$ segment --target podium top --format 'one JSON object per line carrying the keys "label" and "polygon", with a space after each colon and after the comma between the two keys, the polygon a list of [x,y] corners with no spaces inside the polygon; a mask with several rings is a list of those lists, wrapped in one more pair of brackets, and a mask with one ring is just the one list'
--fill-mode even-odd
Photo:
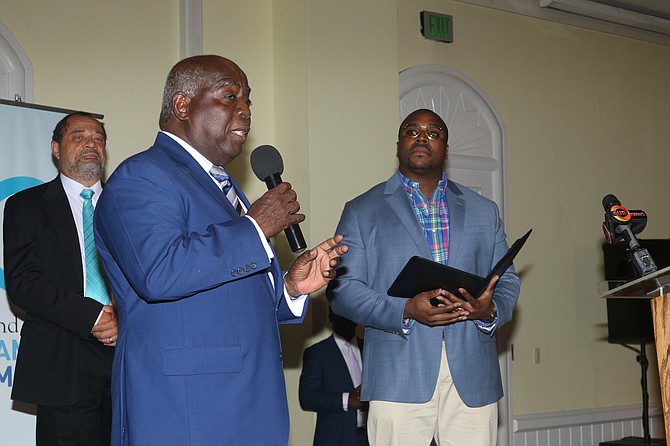
{"label": "podium top", "polygon": [[655,272],[620,285],[621,281],[607,281],[601,282],[602,287],[598,286],[601,297],[606,298],[647,299],[652,299],[664,295],[670,291],[670,266]]}

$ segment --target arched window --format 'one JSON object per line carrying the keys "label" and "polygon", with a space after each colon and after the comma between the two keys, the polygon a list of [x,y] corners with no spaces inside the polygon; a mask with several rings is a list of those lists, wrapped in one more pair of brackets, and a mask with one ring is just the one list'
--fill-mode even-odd
{"label": "arched window", "polygon": [[15,100],[20,100],[31,103],[33,102],[33,68],[31,63],[23,50],[11,33],[1,21],[0,24],[0,99]]}

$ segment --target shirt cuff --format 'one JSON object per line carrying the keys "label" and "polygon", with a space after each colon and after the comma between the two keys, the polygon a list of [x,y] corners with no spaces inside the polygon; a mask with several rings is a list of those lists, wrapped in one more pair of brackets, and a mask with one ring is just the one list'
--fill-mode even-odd
{"label": "shirt cuff", "polygon": [[346,412],[348,412],[348,404],[349,394],[348,392],[344,392],[343,394],[342,392],[342,400],[343,410]]}
{"label": "shirt cuff", "polygon": [[415,320],[411,318],[403,318],[402,321],[402,330],[404,335],[408,335],[412,333],[415,324]]}
{"label": "shirt cuff", "polygon": [[97,325],[101,318],[104,312],[105,311],[101,309],[101,310],[94,324],[94,326]]}
{"label": "shirt cuff", "polygon": [[497,323],[498,319],[497,314],[493,321],[489,322],[487,322],[480,320],[474,320],[475,325],[482,331],[488,334],[492,333],[495,329],[497,325]]}
{"label": "shirt cuff", "polygon": [[289,295],[285,287],[284,288],[284,296],[288,306],[293,315],[299,317],[303,314],[305,304],[307,300],[308,294],[304,294],[297,297],[293,297]]}
{"label": "shirt cuff", "polygon": [[250,220],[254,225],[268,257],[271,261],[274,257],[274,255],[269,243],[269,242],[260,228],[255,220],[251,217],[245,214],[244,217]]}

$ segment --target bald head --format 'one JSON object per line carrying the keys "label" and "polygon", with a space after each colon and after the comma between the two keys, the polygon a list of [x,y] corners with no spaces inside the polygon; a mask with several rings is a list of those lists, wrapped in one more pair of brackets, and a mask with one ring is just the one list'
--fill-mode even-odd
{"label": "bald head", "polygon": [[430,115],[439,122],[439,126],[444,130],[446,136],[445,141],[446,143],[448,140],[448,129],[446,124],[442,118],[436,113],[431,110],[427,109],[417,109],[411,113],[404,119],[399,128],[398,139],[402,138],[401,137],[401,133],[406,124],[415,120],[418,115]]}
{"label": "bald head", "polygon": [[168,75],[164,89],[161,112],[159,122],[159,126],[161,130],[168,130],[171,121],[176,119],[173,109],[173,98],[177,93],[181,93],[190,98],[192,98],[203,88],[222,82],[222,73],[221,66],[227,66],[231,70],[236,70],[241,71],[237,65],[229,59],[216,55],[201,55],[184,59],[178,62],[171,70]]}
{"label": "bald head", "polygon": [[241,153],[243,143],[245,142],[251,126],[250,91],[246,75],[234,62],[219,56],[207,55],[188,58],[176,64],[170,72],[165,85],[161,115],[159,124],[161,129],[179,137],[214,164],[221,166],[225,166]]}

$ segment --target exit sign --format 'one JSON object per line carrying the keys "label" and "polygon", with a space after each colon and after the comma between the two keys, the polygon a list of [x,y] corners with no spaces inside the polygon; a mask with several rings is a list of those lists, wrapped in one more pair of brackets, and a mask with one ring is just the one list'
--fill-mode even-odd
{"label": "exit sign", "polygon": [[424,38],[437,41],[450,43],[453,42],[453,20],[452,16],[427,11],[423,11],[420,13],[421,23],[421,33]]}

